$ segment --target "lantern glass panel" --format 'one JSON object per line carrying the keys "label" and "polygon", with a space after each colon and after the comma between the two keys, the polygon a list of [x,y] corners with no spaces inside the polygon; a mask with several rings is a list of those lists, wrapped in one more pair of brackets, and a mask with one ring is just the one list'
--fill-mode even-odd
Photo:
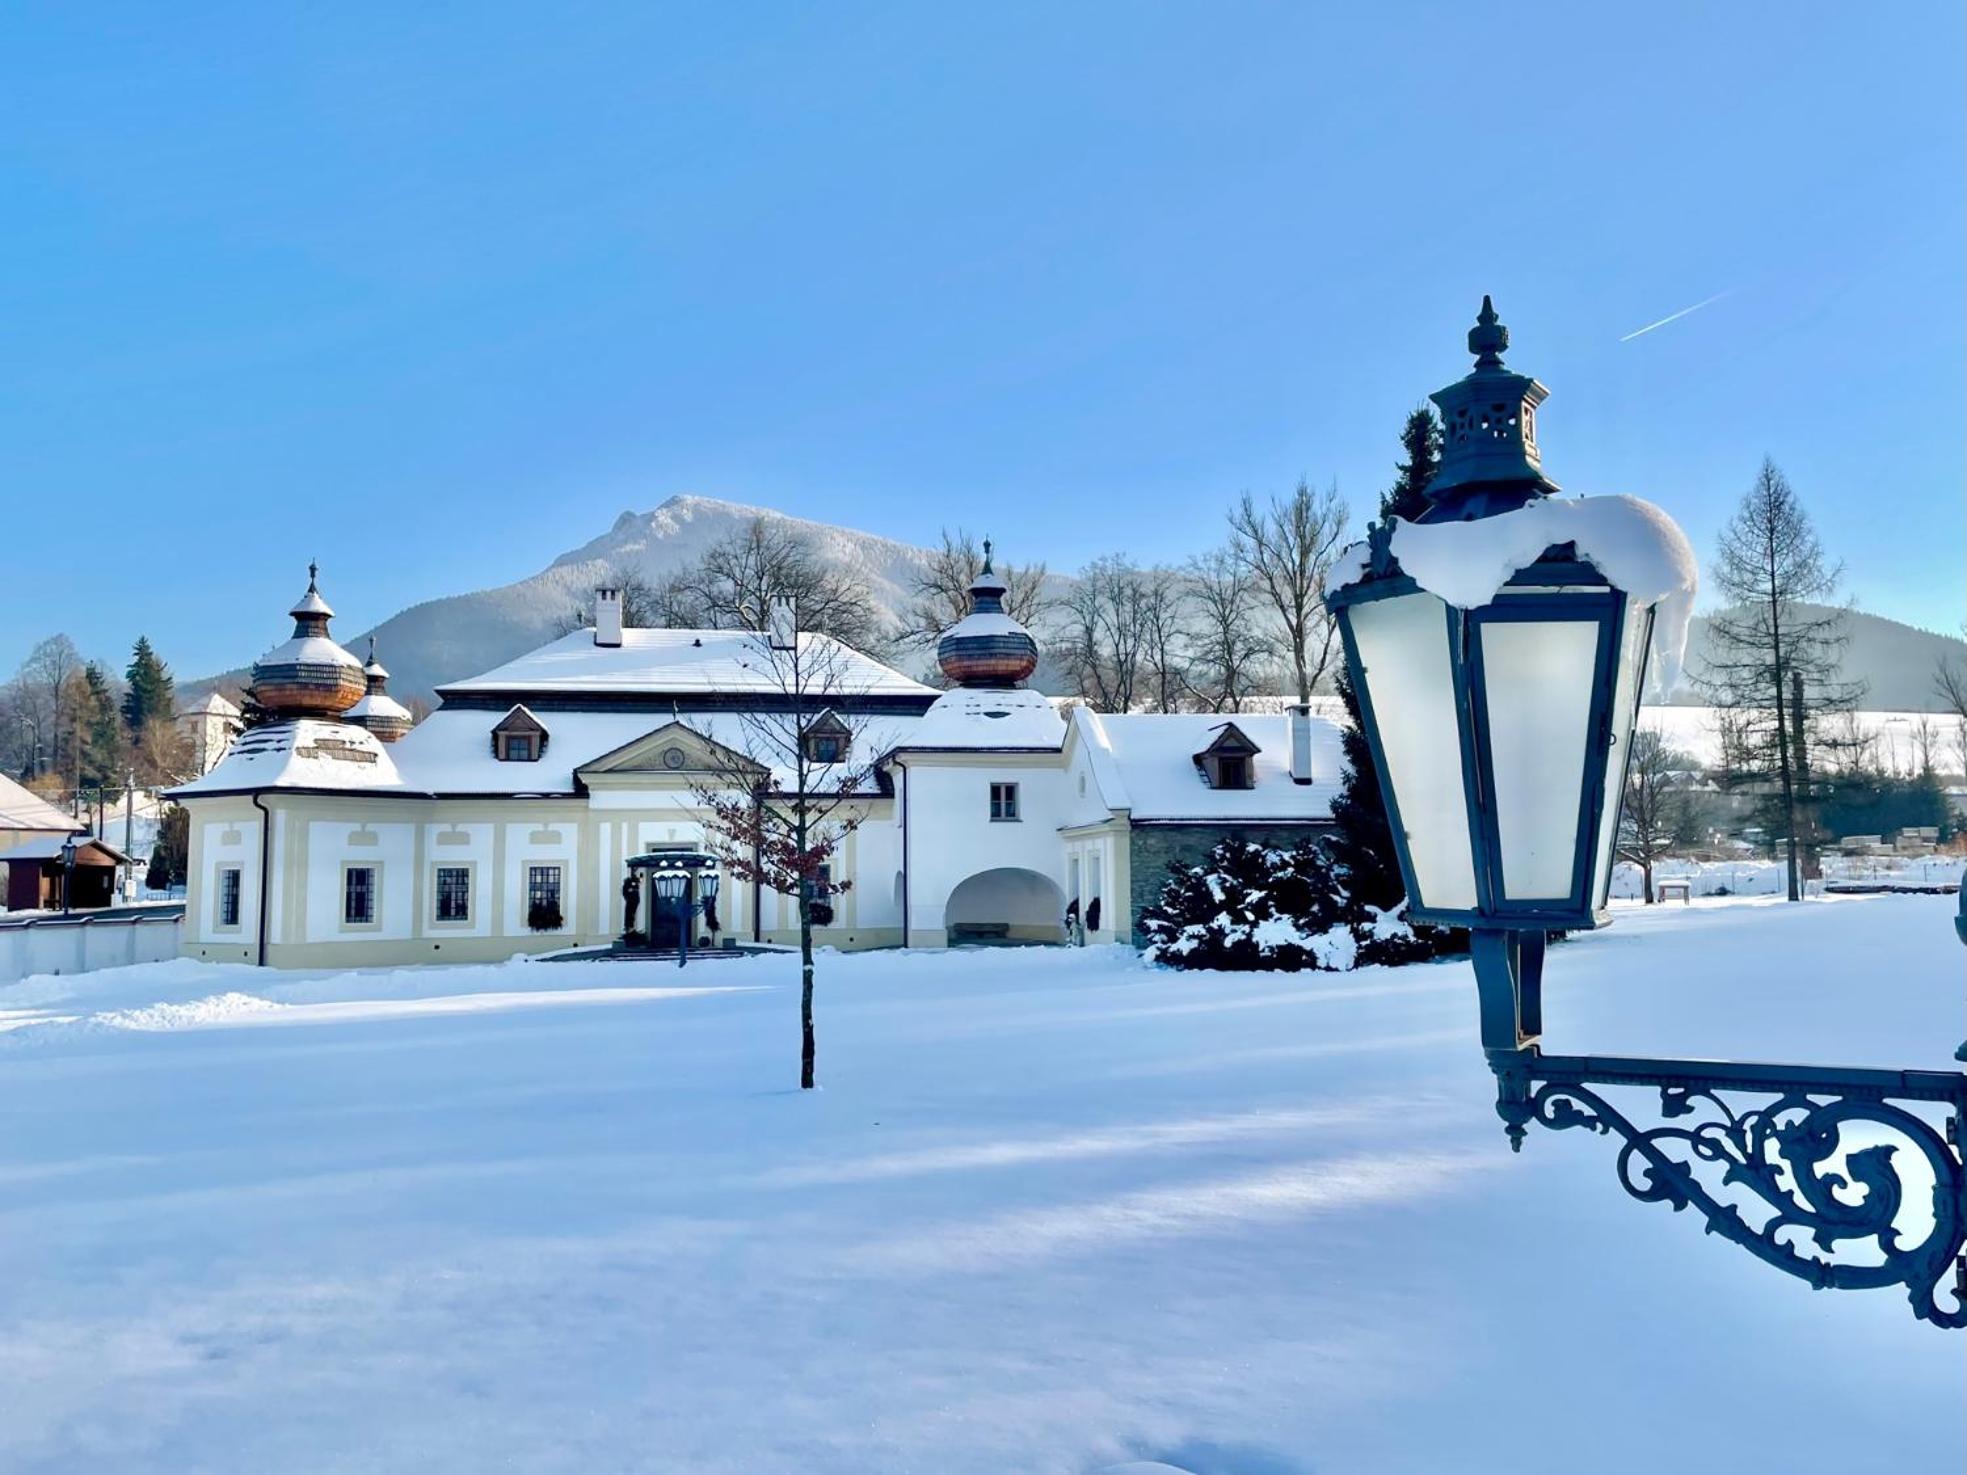
{"label": "lantern glass panel", "polygon": [[1450,627],[1445,603],[1433,595],[1416,592],[1352,605],[1348,617],[1400,826],[1404,829],[1417,907],[1450,910],[1474,909],[1477,899],[1455,682],[1450,651]]}
{"label": "lantern glass panel", "polygon": [[1603,909],[1607,904],[1626,773],[1631,754],[1631,742],[1644,676],[1654,612],[1648,607],[1629,605],[1623,621],[1618,649],[1610,733],[1615,741],[1608,764],[1594,863],[1592,902],[1594,909]]}
{"label": "lantern glass panel", "polygon": [[1597,619],[1505,620],[1483,621],[1479,629],[1503,900],[1515,902],[1571,899],[1579,892],[1577,869],[1585,776],[1591,738],[1591,713],[1601,628]]}

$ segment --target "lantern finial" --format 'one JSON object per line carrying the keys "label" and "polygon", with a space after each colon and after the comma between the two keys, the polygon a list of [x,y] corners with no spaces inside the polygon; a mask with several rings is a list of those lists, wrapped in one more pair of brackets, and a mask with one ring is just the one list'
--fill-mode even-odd
{"label": "lantern finial", "polygon": [[1481,369],[1496,369],[1502,366],[1502,354],[1509,346],[1508,328],[1501,324],[1493,307],[1490,295],[1485,294],[1475,327],[1470,330],[1467,337],[1469,351],[1476,356],[1476,368]]}

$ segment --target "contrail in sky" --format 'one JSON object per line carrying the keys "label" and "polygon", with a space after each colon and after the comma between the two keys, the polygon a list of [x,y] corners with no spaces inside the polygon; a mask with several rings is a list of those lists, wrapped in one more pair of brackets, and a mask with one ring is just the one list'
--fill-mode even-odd
{"label": "contrail in sky", "polygon": [[1699,310],[1727,296],[1730,289],[1726,289],[1704,300],[1679,310],[1665,317],[1621,337],[1618,341],[1622,343],[1651,332]]}

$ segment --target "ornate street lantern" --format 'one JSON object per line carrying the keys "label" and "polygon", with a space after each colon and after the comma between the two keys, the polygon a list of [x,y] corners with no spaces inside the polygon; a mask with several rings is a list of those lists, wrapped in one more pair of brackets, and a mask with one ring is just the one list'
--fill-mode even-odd
{"label": "ornate street lantern", "polygon": [[1487,298],[1468,342],[1477,364],[1467,377],[1432,396],[1443,414],[1443,455],[1421,520],[1377,525],[1330,598],[1381,782],[1413,919],[1473,930],[1479,967],[1502,988],[1484,987],[1484,1045],[1513,1050],[1538,1034],[1537,989],[1545,934],[1603,924],[1627,753],[1656,623],[1669,661],[1677,661],[1693,592],[1694,562],[1684,536],[1659,510],[1624,496],[1561,501],[1542,469],[1534,416],[1549,391],[1501,364],[1508,337]]}
{"label": "ornate street lantern", "polygon": [[74,836],[70,834],[64,838],[60,848],[60,856],[63,867],[63,914],[69,914],[72,909],[71,898],[77,848]]}
{"label": "ornate street lantern", "polygon": [[[1443,457],[1419,520],[1388,519],[1342,562],[1329,598],[1379,777],[1413,919],[1469,928],[1484,1047],[1498,1082],[1498,1113],[1519,1150],[1531,1123],[1617,1135],[1621,1184],[1637,1199],[1697,1209],[1712,1231],[1815,1287],[1905,1287],[1916,1315],[1943,1327],[1967,1327],[1967,1178],[1958,1149],[1967,1106],[1967,1074],[1955,1071],[1857,1069],[1543,1054],[1541,980],[1547,933],[1603,925],[1631,735],[1650,660],[1672,686],[1695,590],[1694,560],[1683,534],[1660,509],[1624,496],[1560,499],[1542,467],[1535,426],[1545,387],[1502,366],[1508,336],[1487,298],[1468,342],[1477,364],[1467,377],[1432,396],[1444,421]],[[1618,1103],[1629,1090],[1658,1090],[1664,1125],[1646,1127]]]}
{"label": "ornate street lantern", "polygon": [[630,874],[645,873],[650,877],[651,902],[648,935],[653,946],[657,936],[658,918],[677,928],[679,967],[686,966],[694,920],[700,909],[706,917],[712,917],[721,879],[716,856],[696,851],[658,852],[630,858]]}

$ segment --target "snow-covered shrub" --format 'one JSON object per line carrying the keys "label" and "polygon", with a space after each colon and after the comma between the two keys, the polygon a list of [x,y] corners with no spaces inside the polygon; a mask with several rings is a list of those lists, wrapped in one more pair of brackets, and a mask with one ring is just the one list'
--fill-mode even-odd
{"label": "snow-covered shrub", "polygon": [[1388,910],[1355,901],[1344,889],[1335,866],[1318,843],[1309,840],[1284,849],[1233,838],[1218,842],[1201,864],[1172,863],[1161,897],[1143,912],[1139,925],[1148,940],[1147,957],[1183,969],[1346,971],[1358,966],[1418,961],[1434,955],[1434,948],[1415,935],[1398,908]]}

